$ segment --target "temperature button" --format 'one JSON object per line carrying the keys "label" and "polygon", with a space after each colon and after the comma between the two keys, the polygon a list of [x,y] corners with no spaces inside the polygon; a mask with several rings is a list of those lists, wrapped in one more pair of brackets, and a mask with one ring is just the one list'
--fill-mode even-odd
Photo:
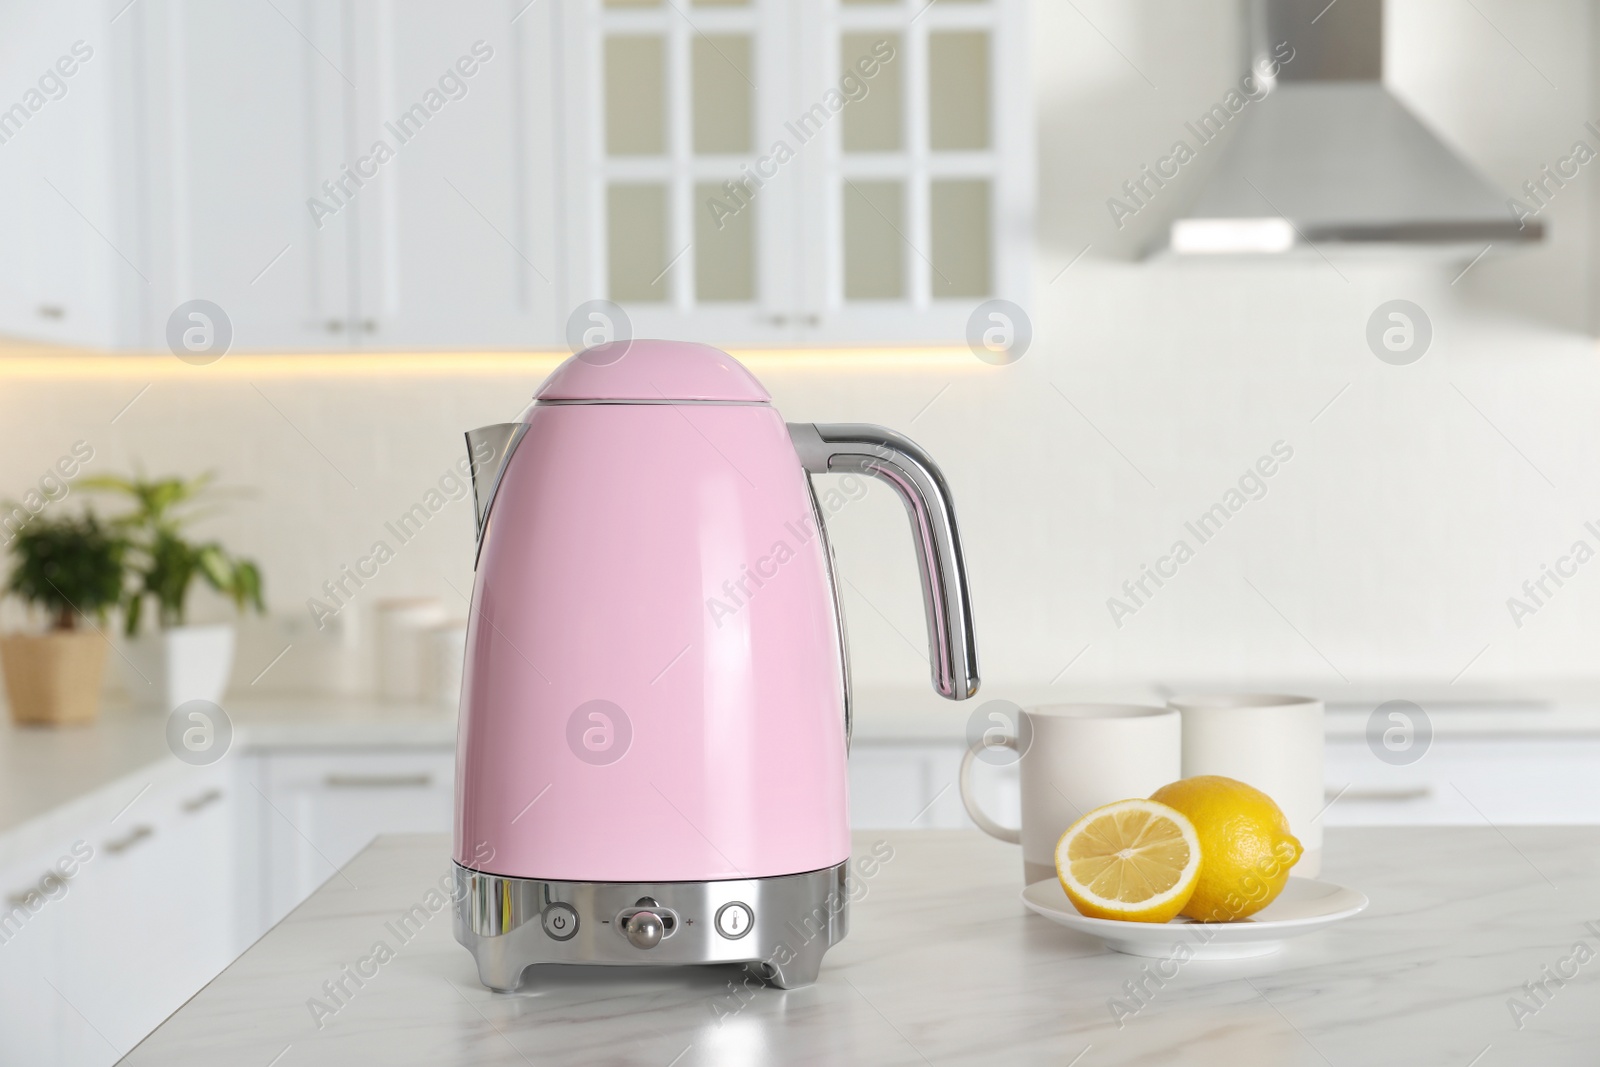
{"label": "temperature button", "polygon": [[720,907],[715,916],[715,926],[721,936],[728,939],[734,940],[744,937],[753,926],[753,913],[746,904],[739,902],[730,902]]}
{"label": "temperature button", "polygon": [[557,941],[565,941],[570,939],[576,934],[578,927],[578,917],[574,908],[565,902],[556,902],[549,905],[544,911],[542,917],[542,925],[548,936]]}

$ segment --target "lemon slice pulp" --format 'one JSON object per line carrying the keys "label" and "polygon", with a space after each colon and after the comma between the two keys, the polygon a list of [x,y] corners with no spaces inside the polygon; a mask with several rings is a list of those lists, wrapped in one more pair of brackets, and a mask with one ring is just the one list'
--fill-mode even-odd
{"label": "lemon slice pulp", "polygon": [[1130,799],[1098,807],[1074,823],[1059,839],[1055,856],[1057,873],[1066,895],[1080,913],[1091,917],[1132,921],[1163,923],[1173,918],[1188,902],[1199,878],[1201,856],[1199,840],[1191,820],[1175,809],[1153,800]]}

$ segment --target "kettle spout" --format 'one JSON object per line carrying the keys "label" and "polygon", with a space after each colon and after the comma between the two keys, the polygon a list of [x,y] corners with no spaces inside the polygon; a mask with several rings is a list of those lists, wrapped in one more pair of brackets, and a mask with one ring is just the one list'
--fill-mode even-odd
{"label": "kettle spout", "polygon": [[490,425],[466,432],[475,508],[477,544],[481,545],[493,501],[508,461],[527,430],[527,424],[519,422]]}

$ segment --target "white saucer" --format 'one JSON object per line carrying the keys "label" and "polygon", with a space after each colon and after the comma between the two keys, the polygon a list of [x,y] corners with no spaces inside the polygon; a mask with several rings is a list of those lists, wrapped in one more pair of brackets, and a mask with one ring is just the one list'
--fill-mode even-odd
{"label": "white saucer", "polygon": [[1112,950],[1142,957],[1200,959],[1236,959],[1268,955],[1278,950],[1285,939],[1312,932],[1359,913],[1368,906],[1369,898],[1356,890],[1313,879],[1290,877],[1282,893],[1272,904],[1248,919],[1227,923],[1193,923],[1182,917],[1163,924],[1100,919],[1083,916],[1074,908],[1056,879],[1036,882],[1022,891],[1022,901],[1028,909],[1068,928],[1095,937]]}

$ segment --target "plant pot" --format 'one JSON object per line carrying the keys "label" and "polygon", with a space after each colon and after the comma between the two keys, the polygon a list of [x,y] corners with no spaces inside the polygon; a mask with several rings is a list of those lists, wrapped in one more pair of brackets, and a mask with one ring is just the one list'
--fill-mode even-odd
{"label": "plant pot", "polygon": [[132,700],[137,706],[169,712],[187,701],[198,699],[218,703],[225,692],[231,673],[235,649],[235,631],[231,623],[174,627],[128,639],[125,648],[124,677]]}
{"label": "plant pot", "polygon": [[61,725],[92,722],[98,717],[102,679],[108,650],[106,639],[94,631],[55,631],[43,634],[15,634],[0,636],[0,663],[12,720],[19,724]]}

